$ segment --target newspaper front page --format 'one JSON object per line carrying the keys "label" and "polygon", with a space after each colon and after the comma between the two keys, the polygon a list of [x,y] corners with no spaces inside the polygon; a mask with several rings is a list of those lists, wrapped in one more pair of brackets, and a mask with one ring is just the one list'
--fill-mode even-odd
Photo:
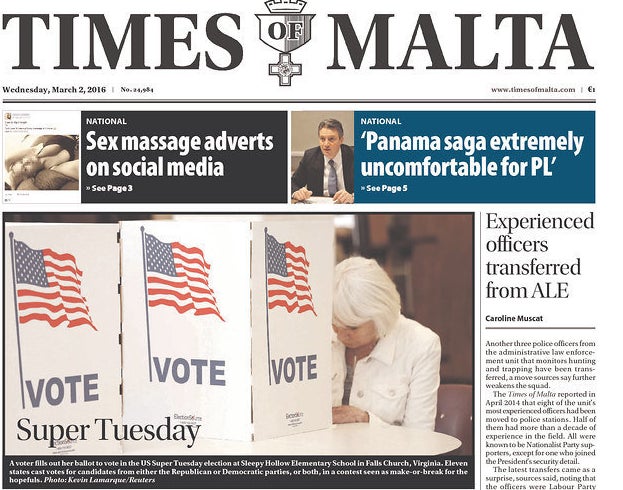
{"label": "newspaper front page", "polygon": [[[617,488],[619,291],[619,99],[615,40],[618,15],[587,2],[385,1],[270,0],[91,3],[63,0],[6,3],[1,6],[3,216],[3,488],[472,488],[492,490],[588,490]],[[358,264],[359,255],[384,272],[365,285],[362,278],[340,293],[345,264]],[[386,329],[378,310],[401,308]],[[343,319],[344,293],[350,297],[350,320]],[[400,299],[383,295],[385,277]]]}

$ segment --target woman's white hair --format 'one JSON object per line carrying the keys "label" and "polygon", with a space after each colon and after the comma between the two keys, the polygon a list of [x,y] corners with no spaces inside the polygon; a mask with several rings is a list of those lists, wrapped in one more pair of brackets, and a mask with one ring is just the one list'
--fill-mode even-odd
{"label": "woman's white hair", "polygon": [[339,327],[353,327],[358,326],[372,320],[380,337],[386,336],[398,320],[400,313],[400,296],[393,281],[375,260],[361,257],[351,257],[341,262],[336,266],[334,274],[333,303],[333,324]]}

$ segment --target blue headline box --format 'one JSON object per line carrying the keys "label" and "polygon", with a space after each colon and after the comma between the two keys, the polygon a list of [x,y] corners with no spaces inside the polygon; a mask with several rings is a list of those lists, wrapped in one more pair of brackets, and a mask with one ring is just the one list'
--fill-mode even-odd
{"label": "blue headline box", "polygon": [[359,203],[595,203],[595,111],[361,111],[355,113],[355,200]]}

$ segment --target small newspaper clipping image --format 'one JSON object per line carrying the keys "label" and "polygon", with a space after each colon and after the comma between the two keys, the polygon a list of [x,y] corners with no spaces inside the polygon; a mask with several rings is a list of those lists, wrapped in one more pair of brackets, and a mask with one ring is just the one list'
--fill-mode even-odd
{"label": "small newspaper clipping image", "polygon": [[515,490],[608,490],[618,488],[618,385],[620,238],[620,95],[615,43],[618,15],[585,2],[400,1],[257,0],[108,3],[34,1],[2,4],[0,37],[3,261],[2,488],[382,488]]}

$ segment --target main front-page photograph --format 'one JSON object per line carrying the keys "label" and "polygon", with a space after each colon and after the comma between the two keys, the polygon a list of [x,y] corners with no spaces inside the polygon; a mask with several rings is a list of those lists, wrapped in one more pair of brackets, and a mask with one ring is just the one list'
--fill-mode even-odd
{"label": "main front-page photograph", "polygon": [[[21,373],[7,380],[5,432],[7,455],[58,455],[62,460],[79,456],[116,455],[133,458],[142,455],[190,457],[193,461],[212,461],[218,456],[272,457],[294,472],[312,465],[325,486],[342,476],[395,471],[402,464],[398,485],[407,485],[407,476],[430,473],[422,482],[447,480],[446,466],[461,467],[468,476],[473,470],[473,222],[472,214],[238,215],[175,215],[169,216],[49,215],[4,214],[7,246],[5,313],[5,344],[16,346],[6,358],[6,373]],[[82,343],[71,345],[74,335],[92,336],[101,360]],[[228,470],[233,478],[248,476],[250,469],[246,467]],[[467,481],[453,472],[449,481]]]}

